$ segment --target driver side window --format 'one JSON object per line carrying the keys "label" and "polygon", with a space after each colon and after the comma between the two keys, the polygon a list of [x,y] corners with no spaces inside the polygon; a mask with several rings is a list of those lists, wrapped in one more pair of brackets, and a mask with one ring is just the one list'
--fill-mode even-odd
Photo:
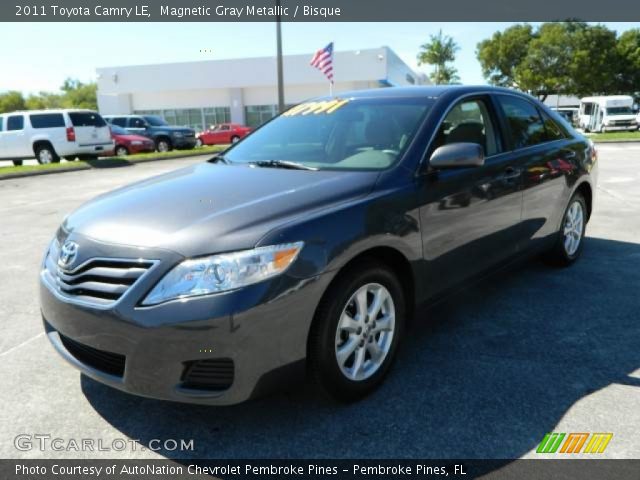
{"label": "driver side window", "polygon": [[435,148],[454,143],[474,143],[482,146],[484,153],[487,157],[497,154],[500,150],[496,137],[496,130],[484,100],[478,99],[472,100],[464,100],[453,107],[449,112],[442,123],[437,134]]}

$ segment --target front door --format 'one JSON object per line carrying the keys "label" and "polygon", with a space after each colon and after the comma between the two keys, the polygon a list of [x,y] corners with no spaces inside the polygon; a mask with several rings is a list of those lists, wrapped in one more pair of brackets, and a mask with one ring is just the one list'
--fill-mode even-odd
{"label": "front door", "polygon": [[428,295],[440,293],[452,287],[459,282],[474,276],[514,255],[517,251],[520,235],[520,226],[522,203],[522,171],[513,155],[504,151],[503,142],[493,105],[488,95],[460,101],[447,114],[429,151],[429,156],[438,146],[460,142],[479,143],[485,151],[485,161],[483,166],[429,171],[422,180],[423,184],[420,190],[420,211],[424,258],[427,278],[432,288]]}

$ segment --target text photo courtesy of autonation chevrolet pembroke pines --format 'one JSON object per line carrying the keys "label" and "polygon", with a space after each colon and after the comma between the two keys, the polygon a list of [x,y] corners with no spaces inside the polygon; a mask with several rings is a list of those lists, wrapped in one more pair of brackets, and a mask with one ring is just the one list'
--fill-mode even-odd
{"label": "text photo courtesy of autonation chevrolet pembroke pines", "polygon": [[0,3],[0,240],[0,375],[0,480],[335,478],[634,479],[640,478],[640,301],[636,292],[640,277],[640,13],[624,0],[510,1],[255,0],[222,2],[159,0],[62,0],[54,2]]}

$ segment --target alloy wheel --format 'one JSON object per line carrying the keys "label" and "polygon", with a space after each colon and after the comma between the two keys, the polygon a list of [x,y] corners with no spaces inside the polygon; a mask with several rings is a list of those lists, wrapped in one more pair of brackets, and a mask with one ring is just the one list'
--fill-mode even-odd
{"label": "alloy wheel", "polygon": [[392,344],[395,328],[395,308],[392,296],[385,286],[375,283],[370,283],[361,287],[352,295],[343,309],[337,327],[335,339],[335,356],[342,374],[350,380],[355,381],[361,381],[370,377],[378,371],[387,357]]}
{"label": "alloy wheel", "polygon": [[581,243],[584,228],[584,213],[582,205],[579,201],[574,201],[568,209],[565,218],[563,234],[564,236],[564,248],[567,255],[572,256],[576,253]]}
{"label": "alloy wheel", "polygon": [[53,156],[50,150],[43,148],[38,153],[38,159],[40,164],[48,164],[52,163],[53,159]]}

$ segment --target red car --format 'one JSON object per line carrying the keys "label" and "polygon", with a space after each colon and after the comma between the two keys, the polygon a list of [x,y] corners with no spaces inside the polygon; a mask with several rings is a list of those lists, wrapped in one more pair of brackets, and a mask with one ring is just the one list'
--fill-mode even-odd
{"label": "red car", "polygon": [[149,138],[131,133],[121,127],[114,125],[110,125],[110,127],[115,144],[114,151],[115,156],[125,156],[131,154],[146,152],[151,152],[155,151],[155,143]]}
{"label": "red car", "polygon": [[251,128],[237,124],[226,123],[224,124],[214,125],[211,129],[197,134],[197,146],[221,144],[228,144],[236,142],[251,132]]}

